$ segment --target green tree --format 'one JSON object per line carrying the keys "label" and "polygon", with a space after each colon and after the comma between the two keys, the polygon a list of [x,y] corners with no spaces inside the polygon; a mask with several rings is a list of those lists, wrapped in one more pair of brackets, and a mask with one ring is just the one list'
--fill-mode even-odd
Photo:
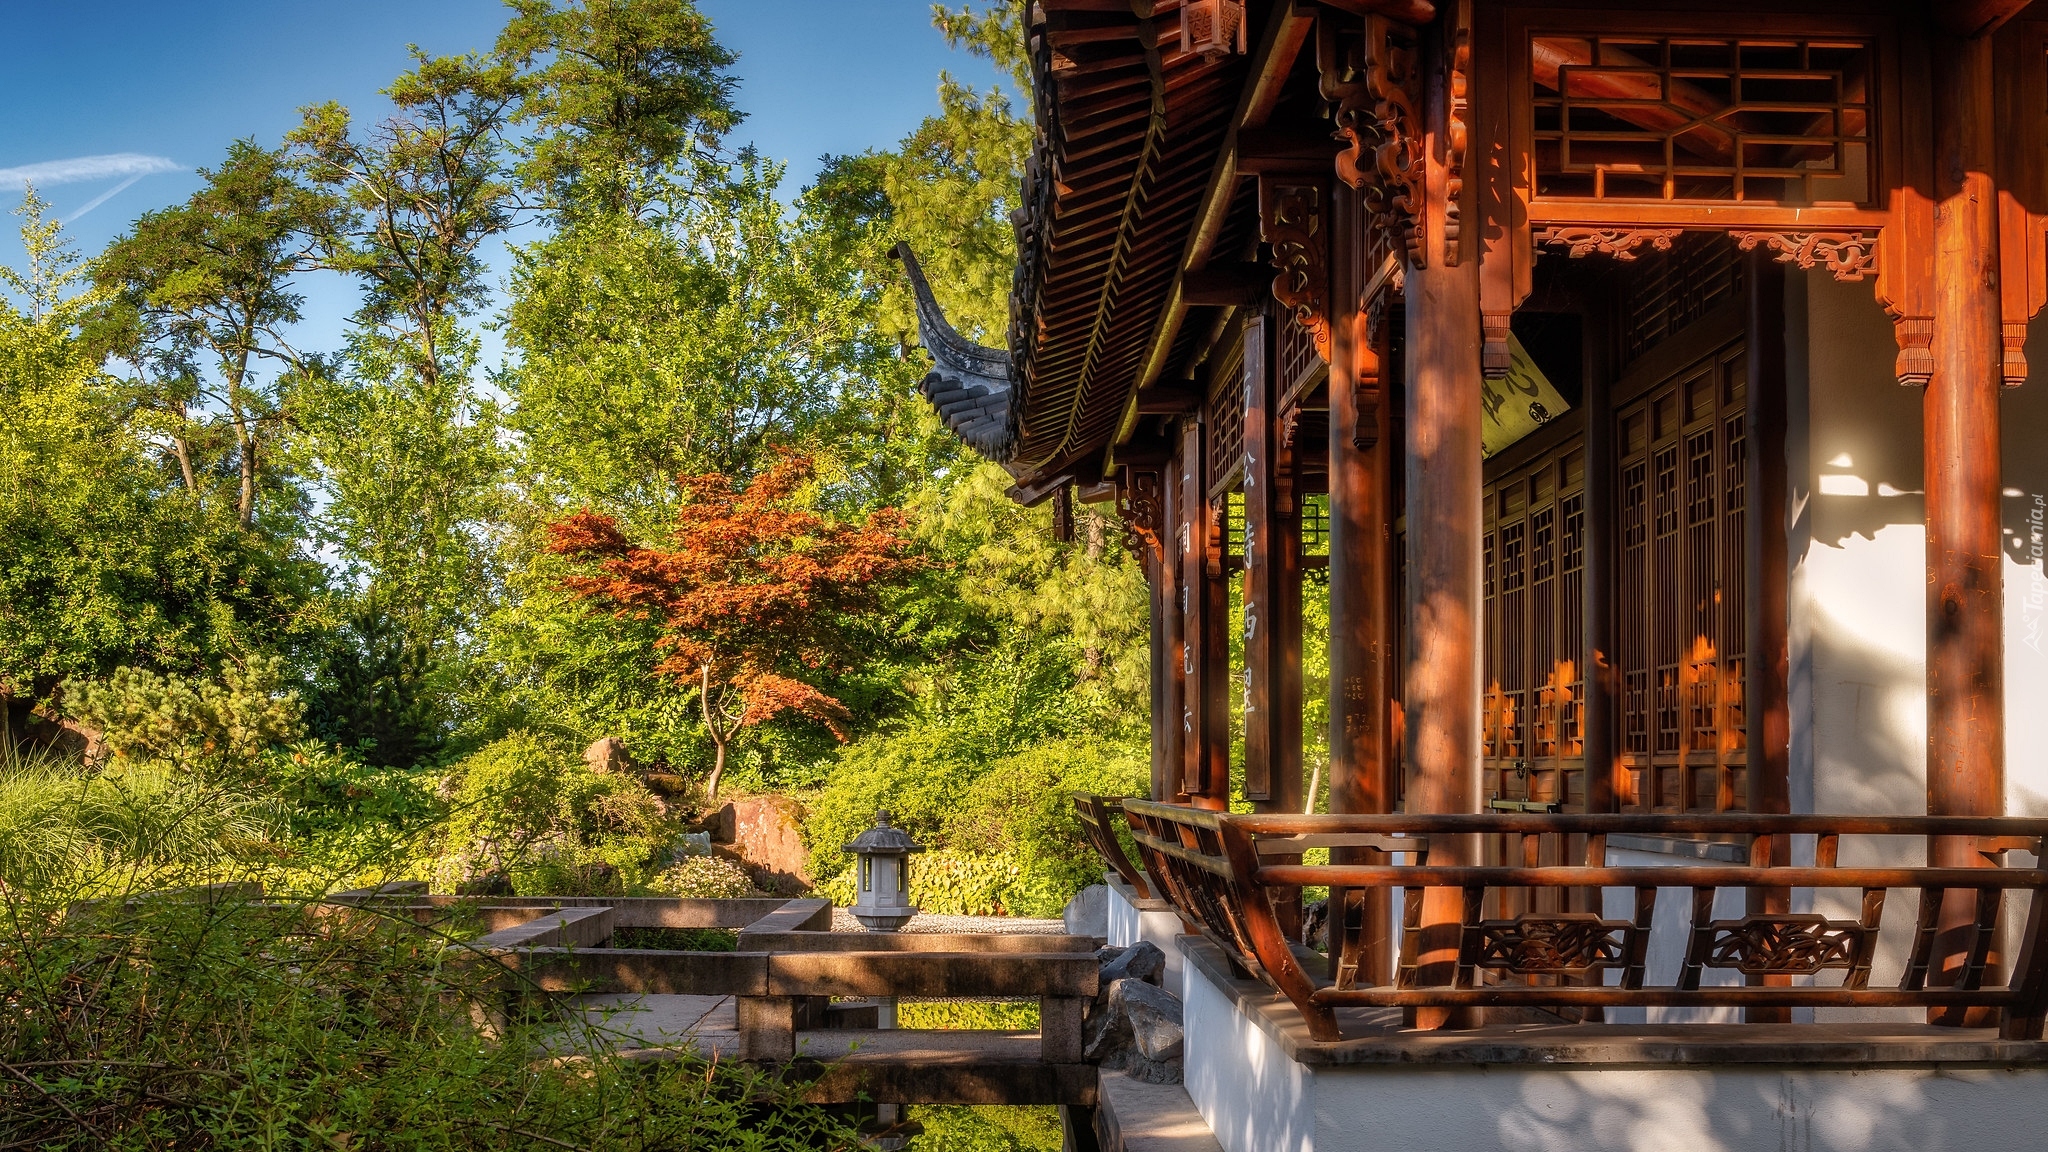
{"label": "green tree", "polygon": [[[189,409],[194,402],[214,405],[232,435],[231,457],[237,480],[233,505],[244,528],[253,524],[267,443],[276,439],[283,419],[282,382],[305,362],[285,339],[285,329],[300,319],[303,297],[292,289],[291,277],[309,267],[315,238],[332,227],[335,204],[301,185],[282,156],[243,139],[233,144],[222,167],[201,173],[207,185],[182,205],[146,214],[95,262],[96,283],[115,301],[106,327],[119,330],[124,356],[140,368],[156,367],[158,406],[172,418],[168,429],[186,488],[200,493],[191,444],[195,431]],[[196,362],[202,356],[211,361],[210,373]]]}
{"label": "green tree", "polygon": [[732,100],[737,81],[726,71],[737,58],[714,39],[710,25],[690,0],[510,0],[515,15],[498,37],[496,54],[523,67],[524,89],[517,117],[531,134],[521,175],[557,209],[573,217],[585,210],[638,215],[666,172],[680,161],[705,154],[741,117]]}
{"label": "green tree", "polygon": [[21,722],[30,703],[48,700],[65,677],[102,678],[119,665],[190,674],[207,673],[234,652],[259,652],[293,633],[318,574],[288,539],[242,530],[232,508],[203,507],[163,468],[131,391],[100,369],[99,354],[81,334],[105,302],[106,292],[89,286],[86,268],[32,191],[20,210],[27,267],[0,270],[0,282],[19,303],[0,303],[0,697],[7,705],[9,728]]}

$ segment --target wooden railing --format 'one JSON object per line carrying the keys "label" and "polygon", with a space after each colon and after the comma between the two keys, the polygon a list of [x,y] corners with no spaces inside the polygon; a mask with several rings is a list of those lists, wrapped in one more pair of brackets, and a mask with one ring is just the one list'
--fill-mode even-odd
{"label": "wooden railing", "polygon": [[[2048,1002],[2048,873],[2038,865],[2048,820],[2003,818],[1791,816],[1513,815],[1272,816],[1227,814],[1139,800],[1122,802],[1156,889],[1238,965],[1290,998],[1318,1040],[1339,1040],[1339,1007],[1599,1009],[1622,1006],[1775,1009],[1817,1007],[1974,1009],[1995,1012],[2007,1037],[2038,1040]],[[1401,894],[1402,956],[1389,984],[1323,980],[1312,970],[1320,964],[1281,932],[1270,898],[1274,889],[1308,885]],[[1744,845],[1747,863],[1617,867],[1606,864],[1610,835],[1700,838]],[[1851,919],[1790,912],[1752,912],[1733,919],[1713,916],[1715,893],[1725,887],[1783,897],[1792,891],[1844,890],[1860,894],[1860,913]],[[1457,843],[1469,851],[1489,837],[1583,845],[1583,864],[1432,865],[1430,843]],[[1874,860],[1897,855],[1900,839],[1972,838],[1984,867],[1842,866],[1843,838],[1875,841]],[[1917,892],[1911,940],[1896,986],[1871,987],[1872,963],[1892,890]],[[1690,901],[1663,902],[1683,912],[1684,955],[1675,982],[1649,984],[1647,955],[1663,888],[1688,889]],[[1990,963],[2006,893],[2026,894],[2025,922],[2012,964]],[[1423,908],[1428,890],[1446,891],[1457,923],[1444,923],[1425,958]],[[1311,865],[1276,860],[1316,847],[1344,848],[1368,863]],[[2033,852],[2035,867],[2006,866],[2006,851]],[[1709,970],[1739,974],[1744,984],[1703,982]],[[1965,911],[1963,924],[1942,924],[1942,907]],[[1333,947],[1355,951],[1360,942],[1333,931]],[[1340,957],[1339,973],[1358,973],[1355,957]],[[1612,902],[1630,910],[1623,916],[1597,911]],[[1812,863],[1791,863],[1810,850]],[[1994,982],[1999,966],[2012,978]]]}
{"label": "wooden railing", "polygon": [[1142,899],[1150,899],[1152,894],[1145,875],[1128,856],[1115,830],[1124,820],[1121,800],[1089,794],[1076,794],[1074,799],[1078,816],[1085,836],[1107,865]]}

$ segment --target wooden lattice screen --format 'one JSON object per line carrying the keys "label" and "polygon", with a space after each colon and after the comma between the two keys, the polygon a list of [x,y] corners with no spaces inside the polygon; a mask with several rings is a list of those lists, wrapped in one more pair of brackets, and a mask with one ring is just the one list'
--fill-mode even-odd
{"label": "wooden lattice screen", "polygon": [[1620,411],[1620,640],[1625,810],[1727,811],[1745,808],[1744,768],[1746,443],[1742,426],[1747,376],[1739,341],[1676,374]]}
{"label": "wooden lattice screen", "polygon": [[1866,205],[1875,201],[1871,154],[1873,45],[1857,40],[1629,35],[1538,35],[1530,38],[1530,108],[1536,195],[1544,197],[1628,202],[1667,201]]}
{"label": "wooden lattice screen", "polygon": [[1236,486],[1240,478],[1244,455],[1245,388],[1243,382],[1243,344],[1238,340],[1217,364],[1202,419],[1206,428],[1208,493],[1212,500]]}
{"label": "wooden lattice screen", "polygon": [[1485,634],[1483,760],[1488,798],[1559,803],[1569,810],[1585,809],[1582,730],[1585,477],[1583,452],[1576,444],[1498,479],[1486,489],[1482,558]]}
{"label": "wooden lattice screen", "polygon": [[1679,238],[1668,251],[1648,250],[1627,267],[1621,293],[1624,362],[1630,361],[1724,303],[1737,297],[1742,289],[1740,256],[1734,242],[1723,234],[1691,233]]}

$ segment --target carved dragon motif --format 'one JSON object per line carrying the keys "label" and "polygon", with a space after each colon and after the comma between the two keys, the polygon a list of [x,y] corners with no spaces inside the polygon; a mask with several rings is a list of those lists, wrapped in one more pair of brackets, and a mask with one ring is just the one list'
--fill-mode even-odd
{"label": "carved dragon motif", "polygon": [[1646,244],[1657,251],[1669,251],[1682,230],[1674,228],[1638,228],[1559,225],[1545,228],[1533,236],[1534,243],[1565,246],[1571,258],[1581,258],[1596,252],[1623,261],[1634,261],[1637,257],[1636,249]]}
{"label": "carved dragon motif", "polygon": [[1806,269],[1823,266],[1839,281],[1860,281],[1876,269],[1877,239],[1860,232],[1810,232],[1738,231],[1731,233],[1741,250],[1748,251],[1761,245],[1776,254],[1776,259]]}
{"label": "carved dragon motif", "polygon": [[1317,354],[1327,361],[1330,355],[1330,328],[1328,314],[1327,234],[1325,227],[1325,192],[1319,183],[1296,183],[1270,179],[1262,182],[1262,237],[1270,246],[1272,263],[1279,272],[1272,284],[1275,297],[1310,335]]}

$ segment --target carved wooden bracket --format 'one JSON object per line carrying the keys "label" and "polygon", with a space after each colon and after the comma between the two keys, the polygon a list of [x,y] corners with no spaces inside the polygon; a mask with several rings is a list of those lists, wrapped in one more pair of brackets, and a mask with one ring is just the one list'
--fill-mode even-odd
{"label": "carved wooden bracket", "polygon": [[2032,213],[2008,190],[1999,194],[2000,226],[2003,359],[2002,371],[2005,387],[2016,387],[2026,382],[2028,370],[2024,349],[2029,322],[2048,301],[2048,215]]}
{"label": "carved wooden bracket", "polygon": [[1895,337],[1899,349],[1894,373],[1901,386],[1925,386],[1933,375],[1933,213],[1931,201],[1911,190],[1903,190],[1894,202],[1891,221],[1878,233],[1875,296],[1893,320]]}
{"label": "carved wooden bracket", "polygon": [[1774,253],[1777,260],[1792,263],[1802,269],[1824,267],[1839,281],[1861,281],[1875,271],[1877,262],[1877,237],[1860,232],[1805,232],[1735,231],[1730,233],[1742,251],[1749,251],[1761,245]]}
{"label": "carved wooden bracket", "polygon": [[1464,175],[1471,132],[1472,109],[1470,96],[1472,21],[1472,0],[1454,0],[1446,17],[1444,33],[1446,91],[1446,132],[1445,143],[1446,195],[1442,258],[1447,268],[1459,264]]}
{"label": "carved wooden bracket", "polygon": [[1323,60],[1324,94],[1332,103],[1340,137],[1350,145],[1336,160],[1337,176],[1360,191],[1371,229],[1393,229],[1415,264],[1426,267],[1427,257],[1417,226],[1424,195],[1424,159],[1422,151],[1422,67],[1415,29],[1381,16],[1368,16],[1356,38],[1333,33]]}
{"label": "carved wooden bracket", "polygon": [[1354,314],[1355,334],[1354,424],[1351,437],[1354,447],[1365,451],[1379,443],[1383,433],[1378,421],[1378,404],[1381,390],[1385,385],[1385,365],[1381,352],[1385,344],[1389,292],[1384,289],[1374,295],[1363,312]]}
{"label": "carved wooden bracket", "polygon": [[1127,546],[1132,553],[1146,557],[1156,564],[1162,561],[1161,542],[1163,511],[1162,477],[1157,469],[1126,468],[1124,480],[1117,493],[1117,510],[1125,529]]}
{"label": "carved wooden bracket", "polygon": [[1567,247],[1569,257],[1580,258],[1595,253],[1611,256],[1620,261],[1634,261],[1637,257],[1636,249],[1646,244],[1657,251],[1668,251],[1682,230],[1677,228],[1637,228],[1558,225],[1537,231],[1532,238],[1535,243]]}
{"label": "carved wooden bracket", "polygon": [[1278,273],[1273,282],[1274,297],[1312,337],[1317,354],[1327,361],[1330,356],[1327,187],[1322,178],[1273,173],[1259,176],[1261,238],[1270,246],[1272,262]]}

